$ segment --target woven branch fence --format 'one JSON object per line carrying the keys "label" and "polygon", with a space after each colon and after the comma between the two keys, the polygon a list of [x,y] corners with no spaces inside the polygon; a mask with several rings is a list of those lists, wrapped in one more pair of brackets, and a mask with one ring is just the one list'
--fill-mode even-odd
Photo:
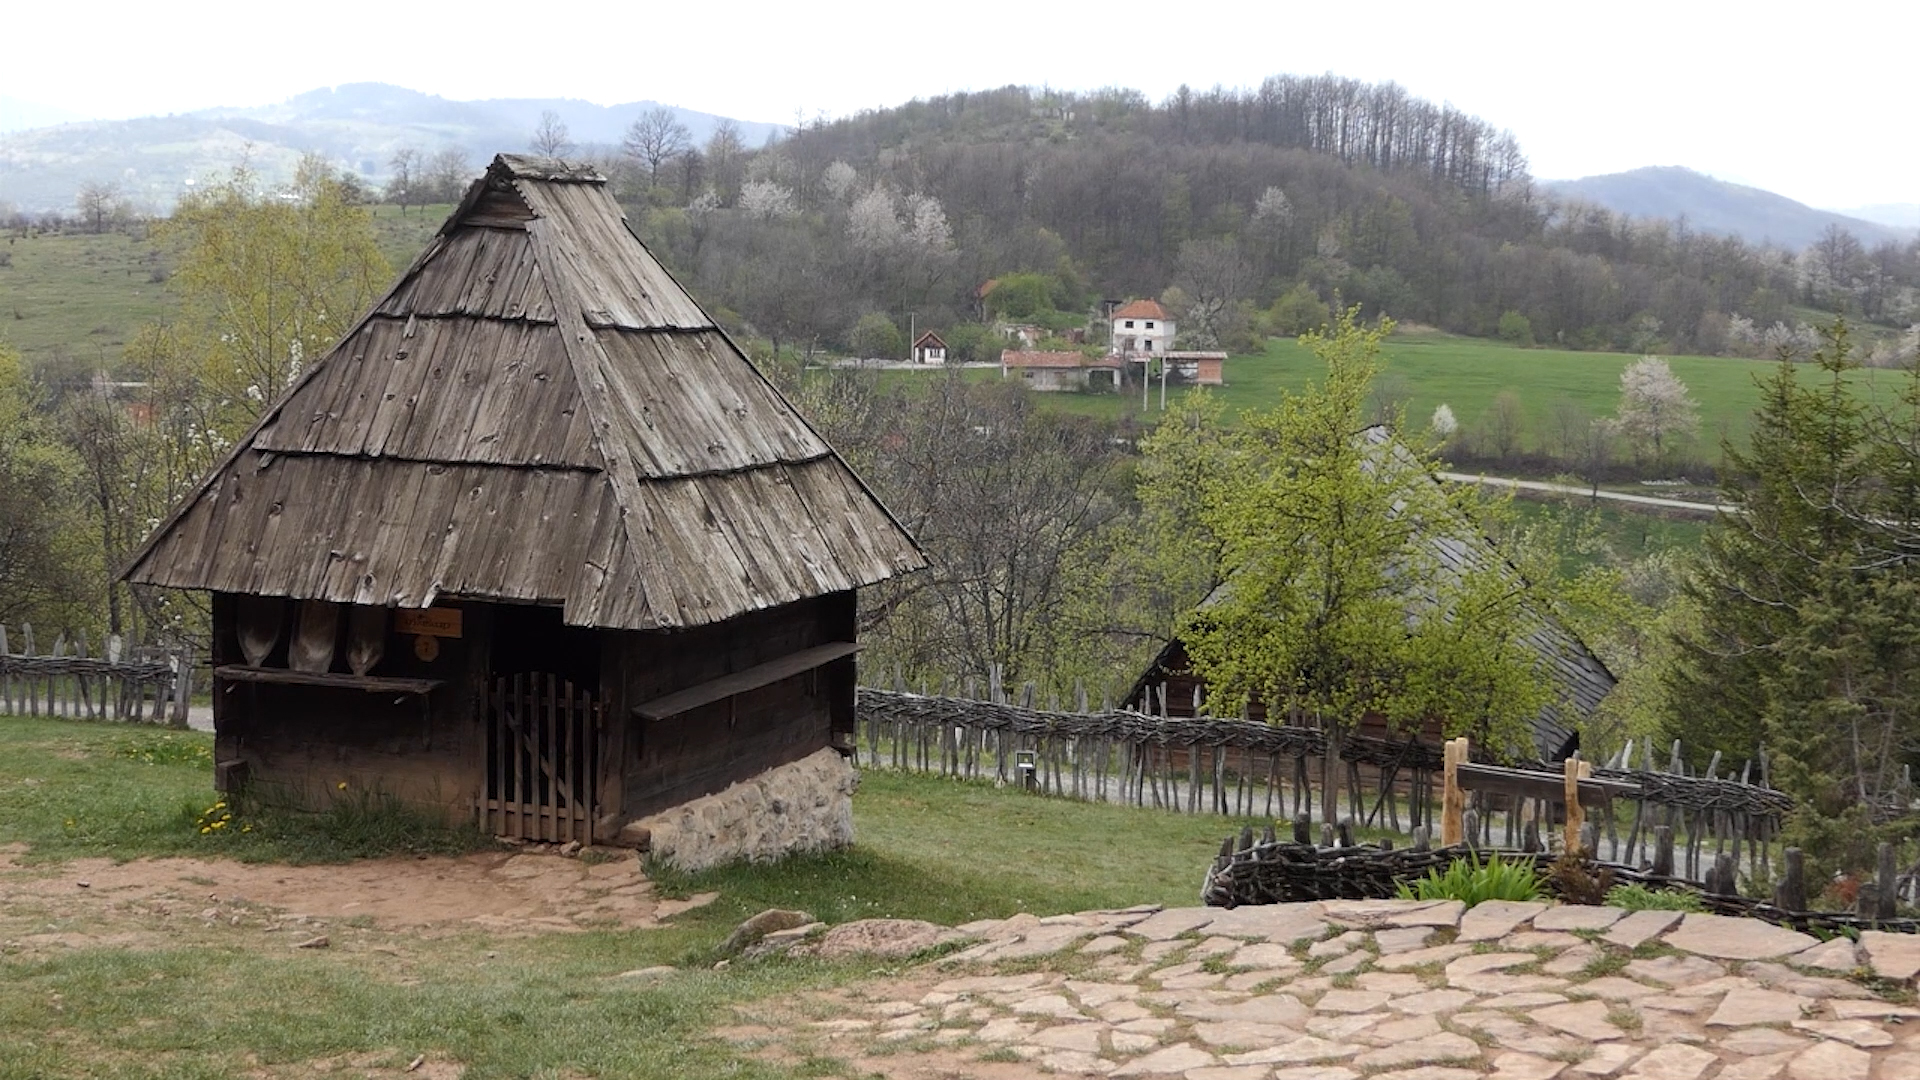
{"label": "woven branch fence", "polygon": [[[1320,809],[1314,791],[1327,745],[1325,731],[1232,719],[1158,717],[1126,710],[1066,712],[988,701],[860,687],[857,702],[861,762],[868,765],[1019,785],[1046,795],[1188,812],[1315,821]],[[1592,775],[1634,786],[1632,797],[1614,799],[1589,818],[1597,827],[1596,852],[1624,865],[1649,858],[1656,828],[1670,829],[1676,838],[1677,874],[1699,880],[1728,852],[1757,879],[1770,874],[1773,842],[1793,800],[1765,785],[1765,763],[1746,766],[1737,778],[1718,776],[1719,758],[1701,775],[1689,775],[1677,742],[1664,769],[1644,750],[1645,768],[1630,768],[1636,749],[1630,744]],[[1340,746],[1345,804],[1341,818],[1355,827],[1405,835],[1434,825],[1444,748],[1415,739],[1347,735]],[[1474,792],[1470,806],[1479,824],[1471,839],[1482,847],[1520,848],[1526,835],[1547,833],[1566,808],[1555,801]],[[1561,768],[1534,763],[1531,770],[1558,780]]]}
{"label": "woven branch fence", "polygon": [[117,637],[108,638],[102,656],[89,656],[86,638],[57,639],[50,654],[37,653],[32,626],[23,624],[16,638],[10,638],[8,628],[0,624],[0,714],[10,715],[135,720],[186,725],[192,678],[191,655],[183,648],[129,647]]}
{"label": "woven branch fence", "polygon": [[[1421,829],[1410,847],[1353,843],[1350,834],[1330,846],[1307,843],[1305,823],[1295,823],[1292,840],[1276,839],[1271,827],[1257,843],[1250,827],[1227,839],[1207,873],[1201,892],[1203,904],[1221,907],[1334,899],[1383,899],[1398,896],[1400,888],[1462,859],[1483,860],[1493,855],[1508,863],[1532,864],[1550,890],[1555,886],[1548,872],[1559,855],[1541,850],[1496,850],[1464,845],[1430,848]],[[1881,845],[1880,872],[1853,912],[1806,910],[1806,893],[1798,850],[1786,849],[1786,872],[1769,900],[1739,895],[1731,856],[1723,857],[1701,883],[1674,875],[1673,834],[1662,825],[1652,862],[1638,865],[1601,860],[1585,862],[1589,874],[1606,874],[1615,885],[1634,885],[1693,894],[1708,912],[1754,918],[1808,932],[1831,934],[1873,929],[1904,933],[1920,933],[1920,920],[1895,916],[1895,899],[1914,899],[1920,880],[1913,869],[1895,872],[1892,845]]]}

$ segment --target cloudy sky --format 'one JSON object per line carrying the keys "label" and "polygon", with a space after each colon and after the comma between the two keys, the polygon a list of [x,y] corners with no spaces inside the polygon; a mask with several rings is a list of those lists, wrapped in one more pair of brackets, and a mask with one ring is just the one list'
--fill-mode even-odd
{"label": "cloudy sky", "polygon": [[18,4],[0,17],[0,32],[17,42],[0,63],[0,94],[99,119],[273,102],[318,86],[383,81],[451,98],[574,97],[605,104],[647,99],[754,121],[840,115],[939,93],[1017,83],[1076,89],[1128,85],[1157,100],[1181,84],[1251,86],[1270,73],[1334,74],[1399,83],[1421,96],[1450,102],[1516,133],[1541,178],[1567,178],[1652,165],[1684,165],[1825,207],[1920,201],[1920,143],[1909,124],[1918,85],[1910,71],[1920,4],[1847,0],[1789,7],[1771,0],[1589,4],[1446,2],[1060,3],[995,4],[758,2],[518,4],[348,0],[284,6],[249,0],[189,0],[169,5],[108,0],[90,5]]}

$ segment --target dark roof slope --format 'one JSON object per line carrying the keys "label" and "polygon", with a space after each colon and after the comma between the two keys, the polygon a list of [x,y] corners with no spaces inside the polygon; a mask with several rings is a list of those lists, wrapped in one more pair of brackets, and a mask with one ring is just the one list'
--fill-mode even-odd
{"label": "dark roof slope", "polygon": [[922,553],[884,507],[632,234],[598,173],[554,160],[501,154],[401,280],[347,336],[305,374],[133,558],[124,577],[142,584],[406,607],[426,606],[442,595],[562,604],[568,624],[636,629],[680,628],[875,582],[924,565]]}

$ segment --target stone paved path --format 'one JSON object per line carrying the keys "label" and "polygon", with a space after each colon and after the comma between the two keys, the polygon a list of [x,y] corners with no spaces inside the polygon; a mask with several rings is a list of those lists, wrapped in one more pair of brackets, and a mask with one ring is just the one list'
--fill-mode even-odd
{"label": "stone paved path", "polygon": [[824,1054],[889,1077],[1178,1076],[1191,1080],[1764,1080],[1920,1080],[1920,1010],[1911,1003],[1911,982],[1920,969],[1920,938],[1876,934],[1830,942],[1753,921],[1716,916],[1492,902],[1464,912],[1456,902],[1339,901],[1237,909],[1142,909],[984,922],[959,928],[980,939],[967,949],[878,983],[799,1005],[796,1018],[743,1017],[729,1036],[772,1056]]}

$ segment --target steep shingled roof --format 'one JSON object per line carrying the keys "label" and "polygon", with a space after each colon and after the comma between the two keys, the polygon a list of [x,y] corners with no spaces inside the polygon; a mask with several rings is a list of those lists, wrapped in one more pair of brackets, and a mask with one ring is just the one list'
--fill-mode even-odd
{"label": "steep shingled roof", "polygon": [[1172,318],[1164,307],[1157,302],[1149,299],[1142,299],[1132,301],[1114,311],[1112,319],[1139,319],[1166,320]]}
{"label": "steep shingled roof", "polygon": [[123,577],[140,584],[402,607],[427,607],[440,595],[560,604],[568,624],[633,629],[681,628],[875,582],[925,565],[917,546],[868,489],[639,242],[596,171],[550,159],[501,154],[395,287],[282,398],[133,558]]}

